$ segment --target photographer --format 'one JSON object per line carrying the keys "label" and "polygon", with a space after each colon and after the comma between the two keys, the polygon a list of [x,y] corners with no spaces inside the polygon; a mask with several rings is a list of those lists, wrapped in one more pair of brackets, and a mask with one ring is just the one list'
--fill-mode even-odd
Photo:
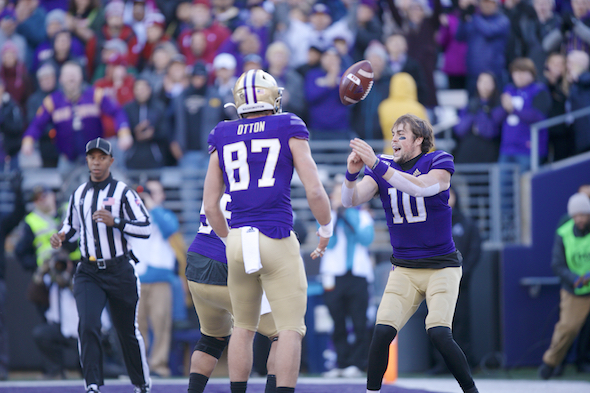
{"label": "photographer", "polygon": [[65,350],[70,349],[77,354],[77,335],[78,315],[72,289],[72,277],[74,269],[74,264],[66,252],[56,251],[38,268],[33,276],[33,282],[44,285],[48,288],[49,307],[45,313],[46,322],[35,327],[33,331],[33,337],[36,344],[43,356],[43,363],[44,379],[65,379]]}

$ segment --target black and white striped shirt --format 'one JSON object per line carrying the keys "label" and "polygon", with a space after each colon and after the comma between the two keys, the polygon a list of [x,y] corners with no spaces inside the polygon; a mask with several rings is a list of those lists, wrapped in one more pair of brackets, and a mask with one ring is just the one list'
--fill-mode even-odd
{"label": "black and white striped shirt", "polygon": [[[73,242],[79,238],[82,257],[89,258],[93,256],[97,259],[110,259],[129,253],[131,247],[128,243],[126,236],[142,238],[149,238],[151,230],[149,215],[137,193],[123,182],[113,179],[111,174],[108,179],[97,183],[90,181],[81,185],[71,196],[61,232],[66,234],[66,240]],[[121,219],[120,225],[110,227],[101,222],[97,222],[92,219],[93,212],[105,207],[113,216]]]}

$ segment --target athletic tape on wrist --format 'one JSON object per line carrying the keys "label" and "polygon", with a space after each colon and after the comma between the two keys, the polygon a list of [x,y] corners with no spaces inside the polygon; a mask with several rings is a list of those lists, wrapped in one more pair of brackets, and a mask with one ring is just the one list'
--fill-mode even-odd
{"label": "athletic tape on wrist", "polygon": [[355,173],[351,173],[347,170],[345,174],[345,179],[351,182],[352,182],[356,181],[360,174],[360,171]]}
{"label": "athletic tape on wrist", "polygon": [[333,232],[333,224],[331,220],[327,225],[321,225],[318,230],[318,232],[321,237],[328,238],[332,236]]}
{"label": "athletic tape on wrist", "polygon": [[372,170],[376,175],[381,177],[385,175],[385,174],[389,168],[389,165],[383,161],[379,159],[377,159],[377,161]]}

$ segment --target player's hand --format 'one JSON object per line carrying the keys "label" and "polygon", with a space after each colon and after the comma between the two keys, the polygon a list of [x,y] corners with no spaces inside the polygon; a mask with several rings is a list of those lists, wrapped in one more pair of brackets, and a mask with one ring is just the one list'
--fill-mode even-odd
{"label": "player's hand", "polygon": [[319,236],[319,234],[320,233],[316,233],[319,237],[319,243],[317,247],[310,255],[312,259],[316,259],[323,256],[328,245],[329,239],[324,237]]}
{"label": "player's hand", "polygon": [[364,164],[361,158],[360,158],[358,154],[353,151],[349,155],[347,159],[347,169],[349,173],[355,173],[360,172],[360,171],[364,165]]}
{"label": "player's hand", "polygon": [[364,164],[371,168],[374,164],[377,158],[374,152],[372,147],[367,143],[365,141],[358,138],[354,138],[354,139],[350,141],[350,146],[356,154],[360,157]]}
{"label": "player's hand", "polygon": [[65,239],[65,233],[58,232],[58,233],[53,234],[50,239],[50,243],[52,247],[52,248],[56,249],[61,247],[62,245],[62,243]]}
{"label": "player's hand", "polygon": [[103,208],[94,212],[92,216],[93,220],[100,223],[104,223],[106,225],[110,227],[114,225],[114,219],[111,213],[107,210]]}

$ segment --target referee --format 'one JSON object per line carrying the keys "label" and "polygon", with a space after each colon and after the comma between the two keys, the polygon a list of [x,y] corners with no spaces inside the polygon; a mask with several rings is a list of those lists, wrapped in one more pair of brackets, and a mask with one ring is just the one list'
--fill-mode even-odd
{"label": "referee", "polygon": [[151,229],[148,213],[137,193],[122,182],[114,180],[109,170],[114,161],[111,145],[106,139],[98,138],[86,143],[86,159],[90,172],[90,180],[77,188],[70,198],[67,212],[62,229],[51,237],[52,248],[60,248],[63,241],[75,241],[79,239],[82,256],[74,277],[74,292],[79,318],[79,343],[80,357],[87,393],[96,393],[104,383],[102,366],[101,327],[101,313],[108,301],[111,318],[120,342],[127,371],[136,393],[150,393],[151,383],[143,339],[136,325],[140,286],[139,280],[135,273],[134,258],[128,244],[128,237],[149,238]]}

